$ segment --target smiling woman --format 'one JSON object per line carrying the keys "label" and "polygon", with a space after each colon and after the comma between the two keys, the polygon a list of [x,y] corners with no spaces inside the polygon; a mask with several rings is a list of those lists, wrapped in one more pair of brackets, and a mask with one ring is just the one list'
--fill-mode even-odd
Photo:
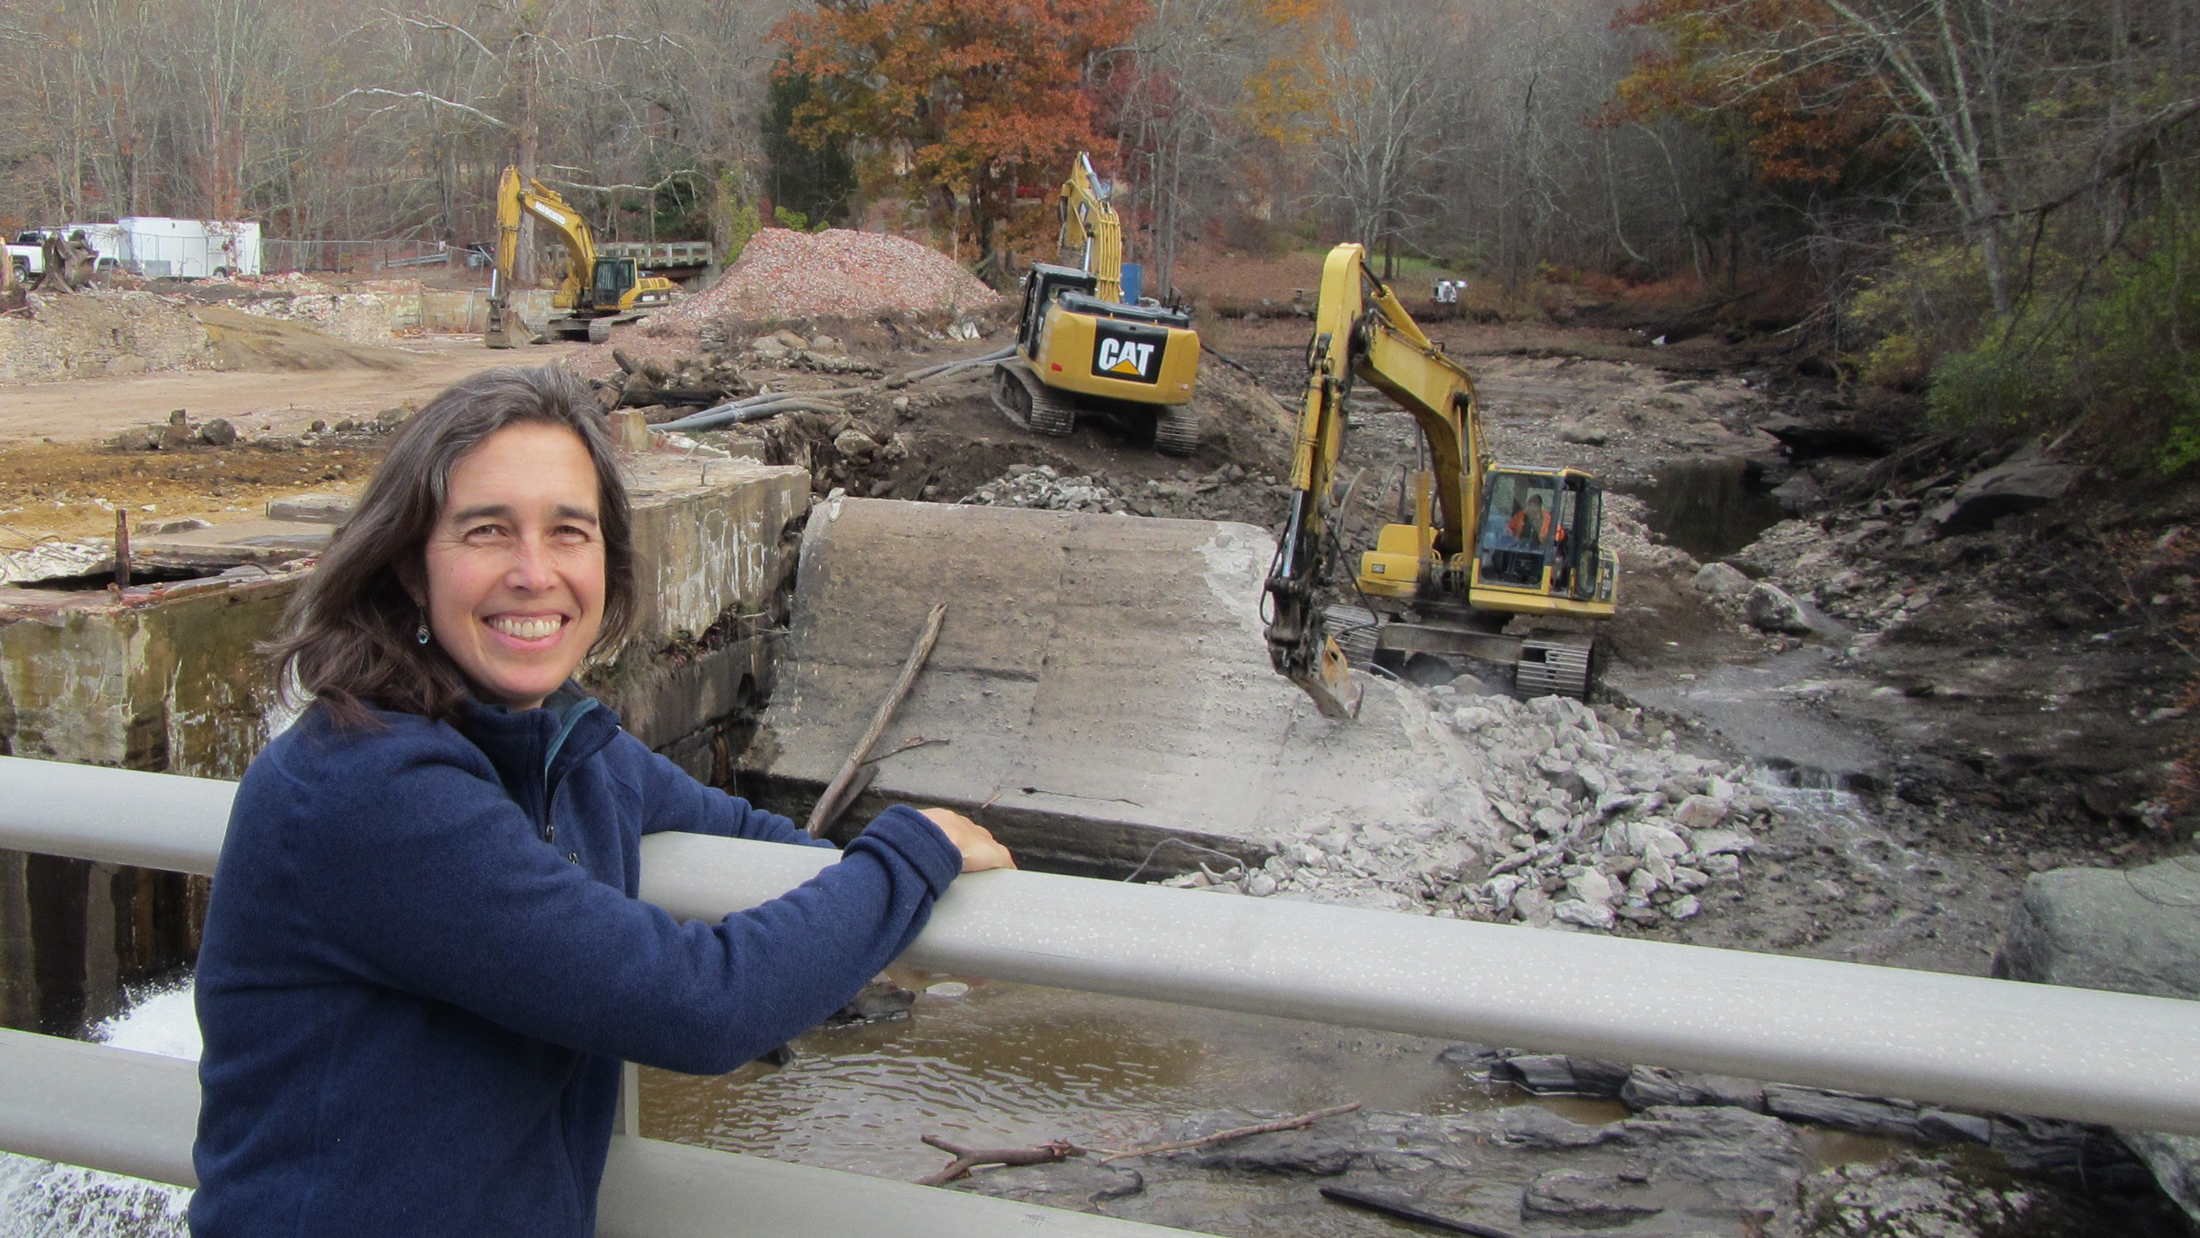
{"label": "smiling woman", "polygon": [[[450,719],[472,693],[486,704],[534,706],[561,685],[593,647],[615,649],[625,636],[635,602],[630,509],[617,461],[595,397],[573,375],[555,366],[488,370],[449,389],[408,422],[298,598],[289,632],[274,650],[294,664],[300,681],[342,721],[364,723],[367,701],[433,719]],[[507,699],[504,687],[545,683],[541,692]],[[581,614],[576,586],[594,605]],[[545,619],[564,619],[545,640]],[[523,672],[508,686],[501,676]]]}
{"label": "smiling woman", "polygon": [[579,499],[598,489],[594,463],[583,440],[559,425],[518,423],[499,430],[452,469],[444,513],[426,542],[424,579],[407,589],[427,614],[422,632],[439,642],[484,702],[523,709],[535,708],[570,677],[597,639],[603,621],[605,557],[598,503]]}
{"label": "smiling woman", "polygon": [[640,836],[673,829],[794,844],[811,842],[792,822],[698,783],[632,737],[570,678],[590,652],[620,642],[635,604],[630,511],[598,403],[571,374],[548,368],[490,370],[443,393],[408,424],[295,602],[278,654],[315,702],[253,761],[238,790],[208,909],[195,991],[204,1044],[193,1234],[590,1234],[624,1059],[692,1073],[724,1073],[824,1019],[909,943],[957,872],[1014,865],[986,831],[944,809],[888,808],[830,866],[791,894],[712,924],[682,923],[636,897]]}

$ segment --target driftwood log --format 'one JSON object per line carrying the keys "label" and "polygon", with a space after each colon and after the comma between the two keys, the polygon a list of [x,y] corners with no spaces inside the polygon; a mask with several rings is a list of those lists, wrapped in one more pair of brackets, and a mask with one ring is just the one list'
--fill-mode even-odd
{"label": "driftwood log", "polygon": [[865,766],[866,760],[915,682],[936,644],[947,608],[945,603],[937,603],[930,611],[925,628],[912,649],[895,682],[876,712],[869,727],[816,804],[806,824],[810,837],[821,837],[853,801],[857,792],[851,789]]}
{"label": "driftwood log", "polygon": [[1084,1150],[1064,1140],[1056,1140],[1036,1147],[987,1149],[970,1149],[949,1142],[941,1137],[928,1134],[922,1137],[924,1143],[949,1153],[956,1158],[938,1172],[918,1180],[919,1185],[943,1185],[967,1176],[972,1168],[980,1165],[995,1164],[1014,1166],[1057,1162],[1073,1155],[1082,1155]]}
{"label": "driftwood log", "polygon": [[937,1172],[918,1181],[924,1185],[941,1185],[966,1177],[973,1167],[991,1164],[1011,1166],[1051,1163],[1073,1156],[1098,1155],[1100,1165],[1135,1157],[1211,1145],[1259,1134],[1272,1133],[1305,1128],[1322,1119],[1360,1109],[1360,1102],[1351,1103],[1273,1121],[1229,1129],[1203,1136],[1118,1150],[1090,1147],[1059,1139],[1034,1147],[985,1149],[968,1149],[931,1134],[922,1136],[923,1143],[953,1154],[956,1159]]}

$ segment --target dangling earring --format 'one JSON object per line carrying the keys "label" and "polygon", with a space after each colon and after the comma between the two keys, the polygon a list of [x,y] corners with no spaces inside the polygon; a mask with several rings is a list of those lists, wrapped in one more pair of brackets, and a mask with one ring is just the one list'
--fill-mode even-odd
{"label": "dangling earring", "polygon": [[418,644],[425,645],[431,641],[431,633],[424,608],[421,612],[421,617],[415,633],[415,639]]}

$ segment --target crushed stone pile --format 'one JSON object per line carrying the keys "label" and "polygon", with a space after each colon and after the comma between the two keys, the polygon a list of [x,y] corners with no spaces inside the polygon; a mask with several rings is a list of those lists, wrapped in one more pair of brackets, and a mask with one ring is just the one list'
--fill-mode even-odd
{"label": "crushed stone pile", "polygon": [[272,296],[238,302],[234,308],[256,316],[301,323],[335,339],[354,344],[385,345],[395,342],[395,307],[389,298],[377,292],[298,293],[286,296]]}
{"label": "crushed stone pile", "polygon": [[1128,499],[1104,480],[1086,476],[1063,477],[1053,466],[1018,464],[1010,467],[1006,474],[982,485],[972,493],[959,500],[959,504],[1041,509],[1045,510],[1123,513],[1129,510]]}
{"label": "crushed stone pile", "polygon": [[1257,868],[1203,868],[1164,883],[1265,897],[1280,896],[1434,915],[1609,932],[1623,919],[1646,925],[1693,918],[1705,909],[1700,893],[1735,878],[1776,811],[1789,811],[1775,779],[1751,767],[1674,750],[1671,732],[1607,705],[1602,713],[1570,698],[1481,695],[1447,685],[1425,690],[1386,684],[1384,690],[1407,694],[1430,730],[1450,733],[1447,784],[1430,797],[1432,812],[1373,820],[1341,815],[1301,822],[1290,840]]}
{"label": "crushed stone pile", "polygon": [[889,312],[961,314],[985,309],[1001,298],[947,256],[914,241],[892,235],[840,229],[809,233],[767,228],[750,238],[737,261],[715,285],[655,317],[674,327],[725,318],[859,318]]}

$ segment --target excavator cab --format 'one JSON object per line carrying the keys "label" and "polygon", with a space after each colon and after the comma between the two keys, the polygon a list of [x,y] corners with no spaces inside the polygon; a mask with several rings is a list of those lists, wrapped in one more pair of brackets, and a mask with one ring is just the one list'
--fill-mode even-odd
{"label": "excavator cab", "polygon": [[1492,469],[1487,475],[1486,500],[1475,548],[1472,588],[1533,593],[1544,597],[1610,603],[1616,566],[1601,546],[1602,489],[1589,475],[1572,470]]}
{"label": "excavator cab", "polygon": [[1026,282],[1024,303],[1019,324],[1018,347],[1027,359],[1036,360],[1040,339],[1049,308],[1064,292],[1076,292],[1091,295],[1095,293],[1098,281],[1096,276],[1088,272],[1050,264],[1033,264]]}
{"label": "excavator cab", "polygon": [[621,309],[621,300],[638,282],[637,262],[631,257],[599,257],[595,259],[590,295],[590,304],[597,309]]}

